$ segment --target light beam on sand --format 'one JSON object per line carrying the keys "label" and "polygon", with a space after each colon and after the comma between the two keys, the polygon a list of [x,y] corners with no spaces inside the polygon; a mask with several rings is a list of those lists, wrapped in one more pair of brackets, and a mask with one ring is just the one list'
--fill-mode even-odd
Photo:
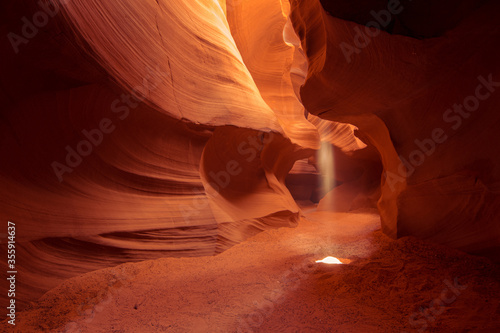
{"label": "light beam on sand", "polygon": [[336,258],[331,256],[328,256],[323,259],[319,260],[316,260],[316,263],[335,264],[343,264],[340,260]]}
{"label": "light beam on sand", "polygon": [[321,195],[322,197],[328,193],[332,189],[334,185],[334,162],[333,149],[332,145],[328,142],[322,142],[320,148],[318,152],[318,163],[319,171],[321,175]]}

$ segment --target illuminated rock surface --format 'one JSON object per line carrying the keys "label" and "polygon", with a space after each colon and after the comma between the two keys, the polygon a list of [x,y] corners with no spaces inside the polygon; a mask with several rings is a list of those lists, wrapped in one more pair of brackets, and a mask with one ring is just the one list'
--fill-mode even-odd
{"label": "illuminated rock surface", "polygon": [[[383,31],[367,31],[364,25],[375,19],[372,13],[388,9],[385,1],[365,0],[346,5],[336,1],[220,0],[177,0],[137,1],[70,0],[57,9],[29,1],[9,1],[0,5],[2,17],[0,115],[0,220],[16,222],[17,305],[19,311],[49,292],[25,312],[22,332],[75,325],[88,331],[121,329],[129,324],[120,321],[142,303],[134,297],[151,291],[157,277],[165,283],[150,306],[186,283],[195,289],[194,272],[204,275],[202,297],[179,301],[166,297],[161,301],[178,303],[184,315],[176,317],[153,315],[150,332],[200,330],[236,331],[236,319],[249,313],[254,296],[270,290],[276,275],[312,255],[349,258],[353,268],[342,268],[332,285],[358,280],[369,285],[391,274],[396,287],[394,299],[408,292],[416,299],[405,298],[403,315],[379,327],[371,322],[359,330],[405,329],[416,302],[430,302],[442,290],[442,280],[461,276],[460,269],[475,270],[465,277],[473,285],[490,282],[492,290],[475,290],[460,302],[480,297],[466,326],[489,325],[487,317],[498,318],[498,281],[493,273],[497,266],[464,253],[408,238],[394,241],[374,230],[379,227],[391,238],[413,236],[500,261],[499,195],[500,162],[496,125],[500,124],[500,84],[498,6],[494,1],[403,2]],[[318,323],[315,319],[329,315],[323,310],[305,319],[305,312],[296,313],[296,327],[321,331],[336,322],[342,332],[356,323],[342,320],[365,297],[383,297],[384,289],[373,292],[350,285],[339,294],[362,293],[348,301],[345,312]],[[307,284],[295,297],[287,286],[282,310],[291,314],[301,296],[312,305],[316,289]],[[421,267],[426,272],[451,261],[459,263],[439,272],[426,294],[417,295],[425,280],[414,276]],[[265,317],[255,330],[279,332],[286,315],[278,311]],[[315,222],[328,230],[326,243],[343,253],[320,253],[309,248],[323,233]],[[316,272],[306,278],[332,299],[329,274]],[[33,31],[22,26],[43,8],[55,14]],[[442,329],[457,329],[451,321],[464,312],[464,303],[453,303],[457,311],[443,314]],[[124,286],[115,266],[126,262],[127,276],[139,279]],[[433,252],[445,254],[428,262],[410,255],[412,247],[422,249],[427,260]],[[312,211],[301,210],[295,200],[320,202]],[[389,271],[363,275],[373,261]],[[234,272],[223,295],[209,296],[226,283],[227,272]],[[373,318],[398,309],[377,305]],[[51,321],[43,320],[50,302],[57,302]],[[90,298],[106,308],[98,311],[78,297]],[[397,259],[413,263],[399,275]],[[378,35],[359,41],[358,31]],[[222,315],[226,306],[235,306],[228,319]],[[173,271],[179,285],[166,281]],[[101,319],[88,321],[92,313],[102,313]],[[228,294],[236,303],[223,305]],[[0,249],[6,254],[7,246],[4,236]],[[2,304],[7,302],[6,293],[0,294]],[[191,307],[200,307],[199,312],[188,313]],[[257,272],[245,281],[248,270]],[[246,259],[245,251],[256,252]],[[235,297],[241,287],[243,298]],[[91,294],[78,295],[83,288]],[[8,290],[5,279],[0,288]]]}
{"label": "illuminated rock surface", "polygon": [[[303,46],[309,62],[308,78],[301,90],[301,100],[308,111],[325,119],[353,124],[359,129],[359,136],[379,153],[384,169],[381,181],[381,195],[378,205],[384,231],[393,237],[411,235],[429,239],[447,245],[498,259],[500,254],[499,239],[500,199],[498,189],[500,173],[496,125],[500,120],[500,114],[495,111],[500,104],[500,66],[498,60],[500,53],[497,43],[500,39],[496,13],[500,7],[491,0],[478,9],[480,2],[466,1],[436,5],[430,1],[423,1],[418,4],[404,1],[398,6],[390,7],[382,1],[359,1],[357,6],[343,5],[334,1],[323,1],[330,14],[322,10],[319,0],[306,1],[292,1],[292,22],[301,37]],[[391,33],[368,30],[374,37],[358,38],[358,31],[367,31],[364,24],[376,20],[369,10],[384,11],[391,17],[391,10],[402,14],[393,19]],[[437,17],[440,13],[448,17],[445,21],[431,20],[428,16]],[[412,29],[407,31],[398,26],[402,22]],[[422,37],[416,39],[404,35]]]}

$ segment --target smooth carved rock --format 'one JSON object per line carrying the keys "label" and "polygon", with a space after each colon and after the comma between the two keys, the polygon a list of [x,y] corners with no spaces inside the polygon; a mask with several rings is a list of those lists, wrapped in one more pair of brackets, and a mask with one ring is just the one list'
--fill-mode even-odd
{"label": "smooth carved rock", "polygon": [[[353,124],[359,129],[357,135],[366,143],[378,151],[384,170],[381,176],[381,195],[378,204],[383,230],[391,236],[415,235],[468,251],[489,256],[498,260],[500,251],[500,230],[496,221],[500,218],[498,188],[500,165],[498,155],[496,123],[500,120],[500,114],[495,111],[500,103],[500,67],[497,60],[500,55],[497,45],[500,38],[495,12],[499,9],[495,2],[489,1],[477,10],[466,14],[454,10],[463,20],[458,24],[452,19],[446,28],[441,24],[431,25],[428,34],[448,30],[438,38],[416,39],[374,30],[361,25],[334,17],[335,11],[328,15],[317,0],[306,1],[292,1],[291,19],[300,38],[309,63],[308,77],[300,92],[302,102],[308,111],[325,119]],[[413,13],[413,30],[424,32],[423,26],[428,18],[421,9],[431,4],[427,3],[406,8]],[[469,3],[462,8],[478,7]],[[347,10],[338,13],[349,16]],[[404,13],[405,8],[398,8],[399,12]],[[433,17],[439,17],[439,13],[433,13]]]}

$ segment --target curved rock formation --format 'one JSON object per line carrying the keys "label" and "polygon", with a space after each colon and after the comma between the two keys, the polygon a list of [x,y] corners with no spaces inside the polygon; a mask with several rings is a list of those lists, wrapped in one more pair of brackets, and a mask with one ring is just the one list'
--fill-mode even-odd
{"label": "curved rock formation", "polygon": [[[304,110],[296,96],[290,73],[297,47],[283,40],[288,8],[279,1],[263,1],[257,9],[250,1],[219,2],[151,1],[145,2],[77,1],[47,3],[6,3],[12,17],[36,18],[40,11],[55,14],[26,43],[11,34],[1,47],[12,57],[14,67],[3,68],[4,104],[9,105],[2,113],[2,155],[10,158],[0,169],[2,181],[0,211],[1,220],[17,223],[17,265],[23,278],[18,297],[22,301],[31,300],[71,276],[122,262],[169,256],[215,255],[265,228],[296,225],[300,210],[283,183],[295,160],[310,156],[319,145],[317,128],[304,118]],[[259,31],[253,31],[252,16],[259,14],[264,6],[270,19]],[[4,35],[24,28],[14,19],[3,27]],[[287,34],[294,34],[289,24]]]}
{"label": "curved rock formation", "polygon": [[[162,0],[148,1],[88,0],[5,1],[1,7],[2,56],[1,69],[0,155],[6,160],[0,165],[0,220],[16,222],[16,267],[21,277],[17,299],[24,305],[71,276],[124,262],[169,256],[213,256],[267,228],[297,225],[301,212],[294,199],[320,200],[319,210],[342,211],[371,206],[377,199],[384,232],[393,237],[415,235],[468,251],[500,259],[498,178],[500,174],[494,125],[498,123],[500,69],[496,44],[499,37],[495,14],[499,7],[492,1],[459,1],[463,6],[453,5],[453,17],[425,27],[415,19],[423,16],[431,2],[415,5],[390,1],[386,9],[380,1],[359,1],[364,13],[323,0],[327,13],[319,1],[247,0]],[[369,21],[372,7],[385,21]],[[8,248],[3,237],[0,250]],[[319,179],[310,186],[311,176]]]}
{"label": "curved rock formation", "polygon": [[[301,99],[308,111],[326,119],[354,124],[359,130],[358,136],[379,152],[384,170],[381,181],[382,193],[378,204],[384,232],[394,237],[410,234],[475,253],[499,259],[500,245],[498,181],[500,174],[495,124],[499,121],[500,115],[495,111],[500,102],[500,94],[496,91],[500,83],[499,50],[496,45],[500,37],[495,13],[499,8],[495,1],[489,1],[476,10],[484,1],[463,1],[453,4],[454,19],[436,24],[427,22],[427,10],[434,7],[433,17],[441,17],[448,8],[434,6],[425,1],[420,5],[394,1],[386,3],[384,8],[371,7],[376,1],[357,2],[372,14],[371,21],[364,15],[356,16],[348,7],[337,10],[334,2],[329,2],[330,14],[323,10],[319,1],[292,1],[291,19],[302,42],[309,64],[307,80],[301,90]],[[390,34],[373,28],[403,21],[412,18],[411,30],[416,33],[402,30],[385,29],[397,34]],[[430,39],[419,39],[401,36],[405,34],[429,37],[441,35]]]}

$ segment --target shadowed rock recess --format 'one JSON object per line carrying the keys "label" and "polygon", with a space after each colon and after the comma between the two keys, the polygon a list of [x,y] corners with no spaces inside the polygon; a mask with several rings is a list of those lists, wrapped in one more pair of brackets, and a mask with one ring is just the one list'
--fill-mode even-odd
{"label": "shadowed rock recess", "polygon": [[[304,213],[296,202],[313,201],[318,211],[339,213],[377,208],[383,233],[394,239],[411,236],[500,262],[500,162],[498,128],[500,124],[500,27],[498,23],[499,3],[495,1],[412,1],[256,0],[155,0],[133,1],[104,0],[10,0],[0,3],[1,32],[0,91],[0,195],[1,255],[7,254],[6,221],[16,222],[17,310],[21,310],[70,278],[123,263],[170,257],[215,256],[267,229],[298,226]],[[1,304],[8,304],[6,279],[2,280]],[[0,269],[8,271],[6,260],[1,260]]]}

